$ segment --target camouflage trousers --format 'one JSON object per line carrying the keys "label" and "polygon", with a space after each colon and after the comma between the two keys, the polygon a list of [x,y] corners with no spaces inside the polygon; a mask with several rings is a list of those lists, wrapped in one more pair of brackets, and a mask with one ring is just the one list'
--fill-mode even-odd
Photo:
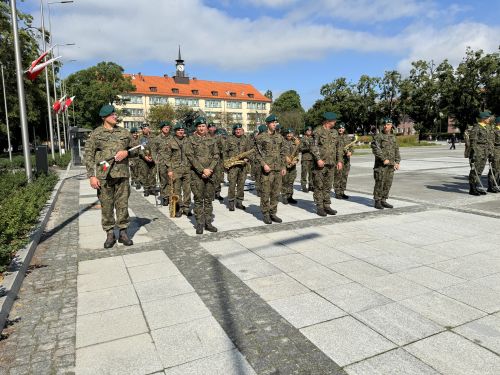
{"label": "camouflage trousers", "polygon": [[281,190],[282,178],[280,171],[273,170],[268,173],[262,172],[260,180],[261,184],[261,190],[260,205],[261,211],[263,215],[273,214],[277,214],[277,210],[279,195]]}
{"label": "camouflage trousers", "polygon": [[[114,229],[115,224],[121,229],[126,229],[129,224],[128,201],[130,193],[129,178],[109,178],[107,179],[99,179],[101,186],[97,191],[97,196],[101,204],[101,224],[104,231]],[[116,212],[116,221],[115,218],[115,210]]]}
{"label": "camouflage trousers", "polygon": [[374,175],[375,183],[373,195],[375,201],[388,199],[390,189],[391,189],[394,173],[394,165],[385,165],[378,167],[374,168]]}
{"label": "camouflage trousers", "polygon": [[257,163],[255,164],[254,165],[253,176],[255,183],[255,189],[258,195],[259,194],[261,193],[261,180],[262,170],[261,166]]}
{"label": "camouflage trousers", "polygon": [[343,168],[340,170],[335,169],[334,178],[334,188],[336,195],[340,195],[343,194],[346,188],[349,173],[350,169],[350,160],[344,158],[343,164]]}
{"label": "camouflage trousers", "polygon": [[329,207],[331,204],[331,190],[333,182],[335,166],[333,165],[326,165],[322,168],[316,167],[313,172],[314,189],[313,198],[316,205],[319,208]]}
{"label": "camouflage trousers", "polygon": [[303,190],[307,189],[307,187],[312,188],[314,187],[313,178],[313,173],[314,161],[312,160],[301,160],[301,186]]}
{"label": "camouflage trousers", "polygon": [[[486,148],[482,148],[474,150],[473,157],[470,161],[471,169],[469,175],[469,183],[472,185],[480,185],[478,180],[481,176],[487,163],[490,156],[489,150]],[[475,175],[477,171],[477,176]]]}
{"label": "camouflage trousers", "polygon": [[224,170],[221,162],[218,162],[215,168],[214,169],[213,177],[212,178],[214,181],[214,188],[215,188],[214,192],[216,193],[220,193],[221,191],[221,185],[224,181]]}
{"label": "camouflage trousers", "polygon": [[179,209],[186,213],[189,211],[191,203],[191,171],[187,166],[186,168],[173,170],[174,176],[174,184],[173,182],[174,190],[174,194],[178,195],[179,199],[178,203]]}
{"label": "camouflage trousers", "polygon": [[491,163],[491,167],[488,174],[488,184],[491,188],[499,186],[500,188],[500,146],[497,146],[493,151],[492,159]]}
{"label": "camouflage trousers", "polygon": [[283,199],[287,199],[292,197],[293,195],[293,185],[297,175],[297,171],[296,167],[295,167],[288,169],[287,167],[287,172],[285,176],[282,177],[282,183],[281,194]]}
{"label": "camouflage trousers", "polygon": [[244,186],[246,178],[247,171],[246,164],[244,165],[237,165],[229,169],[228,174],[229,185],[228,194],[228,201],[234,201],[235,199],[240,202],[242,202],[244,198]]}
{"label": "camouflage trousers", "polygon": [[199,224],[206,224],[212,222],[213,207],[212,202],[214,198],[215,190],[214,177],[206,179],[201,177],[195,172],[191,170],[191,189],[193,193],[194,203],[194,211],[196,222]]}
{"label": "camouflage trousers", "polygon": [[137,160],[137,158],[134,158],[129,161],[130,172],[131,178],[131,183],[133,184],[140,183],[139,172],[139,163]]}
{"label": "camouflage trousers", "polygon": [[139,171],[139,177],[140,181],[143,186],[145,191],[154,189],[156,184],[156,163],[149,163],[141,159],[138,159]]}
{"label": "camouflage trousers", "polygon": [[160,197],[165,198],[169,197],[169,179],[167,173],[168,173],[168,169],[166,165],[162,164],[158,164],[158,170],[160,186]]}

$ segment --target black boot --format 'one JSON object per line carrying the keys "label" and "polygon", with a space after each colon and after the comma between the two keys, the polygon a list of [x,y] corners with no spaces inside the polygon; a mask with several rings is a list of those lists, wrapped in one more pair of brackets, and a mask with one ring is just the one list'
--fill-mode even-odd
{"label": "black boot", "polygon": [[175,217],[178,218],[180,218],[182,216],[183,212],[181,209],[177,208]]}
{"label": "black boot", "polygon": [[283,220],[274,214],[271,214],[270,217],[271,221],[278,223],[281,223],[282,221]]}
{"label": "black boot", "polygon": [[210,232],[217,232],[218,230],[217,228],[210,223],[206,223],[205,225],[205,229]]}
{"label": "black boot", "polygon": [[116,241],[113,230],[109,230],[108,232],[107,230],[107,237],[105,242],[104,243],[104,248],[109,248],[113,247],[116,242]]}
{"label": "black boot", "polygon": [[235,203],[232,199],[231,201],[228,201],[228,207],[229,211],[235,211]]}
{"label": "black boot", "polygon": [[313,186],[309,186],[309,190],[310,192],[314,192],[314,187]]}
{"label": "black boot", "polygon": [[317,215],[324,217],[328,215],[327,214],[324,208],[322,207],[317,207]]}
{"label": "black boot", "polygon": [[189,217],[193,216],[193,214],[191,210],[189,209],[186,211],[184,211],[184,214]]}
{"label": "black boot", "polygon": [[480,194],[480,193],[477,188],[476,185],[470,184],[470,187],[469,194],[475,196],[479,196]]}
{"label": "black boot", "polygon": [[296,204],[299,202],[292,197],[289,197],[288,199],[288,203],[292,204]]}
{"label": "black boot", "polygon": [[302,192],[308,192],[309,191],[307,187],[308,186],[302,186]]}
{"label": "black boot", "polygon": [[237,201],[236,204],[236,208],[243,210],[246,210],[246,206],[243,205],[241,201]]}
{"label": "black boot", "polygon": [[343,193],[342,192],[342,197],[341,198],[345,200],[348,200],[349,198],[349,196]]}
{"label": "black boot", "polygon": [[148,197],[150,194],[149,190],[147,190],[145,189],[143,193],[144,197]]}
{"label": "black boot", "polygon": [[135,188],[136,190],[140,190],[141,188],[141,184],[137,182],[136,184],[135,182]]}
{"label": "black boot", "polygon": [[384,208],[387,208],[392,209],[393,207],[394,206],[386,202],[386,200],[383,200],[382,199],[381,204]]}
{"label": "black boot", "polygon": [[384,207],[382,205],[380,200],[376,200],[374,206],[374,208],[379,209],[384,209]]}
{"label": "black boot", "polygon": [[341,198],[342,200],[342,193],[337,193],[336,191],[335,196],[335,198],[340,200]]}
{"label": "black boot", "polygon": [[325,212],[330,215],[336,215],[337,213],[337,211],[328,206],[325,206],[324,209]]}
{"label": "black boot", "polygon": [[162,200],[162,205],[164,206],[168,206],[169,204],[169,197],[163,197]]}
{"label": "black boot", "polygon": [[498,192],[496,188],[489,186],[487,190],[487,192],[493,193],[497,193]]}
{"label": "black boot", "polygon": [[118,242],[119,242],[126,246],[130,246],[133,245],[133,241],[130,239],[129,238],[127,234],[127,230],[125,229],[121,229],[119,233],[119,235]]}
{"label": "black boot", "polygon": [[272,224],[272,222],[269,215],[264,215],[263,220],[264,223],[267,224]]}
{"label": "black boot", "polygon": [[196,228],[196,234],[203,234],[204,225],[200,223],[197,223]]}
{"label": "black boot", "polygon": [[288,198],[287,198],[284,196],[281,197],[281,202],[286,205],[288,204]]}
{"label": "black boot", "polygon": [[222,201],[225,199],[221,196],[220,192],[216,192],[215,197],[217,199],[220,201]]}

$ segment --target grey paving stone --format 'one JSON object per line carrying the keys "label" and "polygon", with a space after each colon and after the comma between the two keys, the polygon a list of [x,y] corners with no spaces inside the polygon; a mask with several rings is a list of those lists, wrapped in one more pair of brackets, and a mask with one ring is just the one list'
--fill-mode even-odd
{"label": "grey paving stone", "polygon": [[123,269],[109,270],[103,272],[88,274],[84,274],[78,275],[77,281],[79,293],[104,289],[130,284],[131,282],[125,267]]}
{"label": "grey paving stone", "polygon": [[389,254],[387,255],[383,255],[362,259],[366,262],[373,265],[392,273],[398,272],[404,270],[419,267],[421,264],[410,259],[405,258],[395,255]]}
{"label": "grey paving stone", "polygon": [[144,374],[157,372],[163,370],[163,368],[150,334],[141,334],[141,335],[129,337],[110,342],[78,349],[76,352],[76,364],[75,373],[79,375],[112,374],[120,375],[125,374]]}
{"label": "grey paving stone", "polygon": [[91,274],[102,273],[110,272],[110,270],[114,271],[125,270],[125,264],[121,256],[117,256],[115,257],[110,257],[90,260],[86,261],[82,261],[78,263],[78,274],[81,275]]}
{"label": "grey paving stone", "polygon": [[248,249],[257,255],[263,258],[277,257],[292,254],[296,254],[297,252],[286,246],[281,244],[274,244],[268,243],[270,244],[265,244],[258,246],[254,246]]}
{"label": "grey paving stone", "polygon": [[487,255],[482,253],[480,253],[460,258],[452,259],[445,261],[432,264],[432,267],[453,275],[459,277],[470,280],[496,274],[500,268],[500,259],[493,259]]}
{"label": "grey paving stone", "polygon": [[278,274],[282,271],[275,267],[268,262],[264,260],[258,260],[251,262],[246,263],[230,264],[226,265],[227,268],[242,280],[247,280],[255,278],[268,276]]}
{"label": "grey paving stone", "polygon": [[401,349],[397,349],[376,356],[346,367],[345,370],[349,375],[439,375],[439,373],[407,352]]}
{"label": "grey paving stone", "polygon": [[464,303],[471,306],[486,312],[491,313],[496,312],[500,310],[500,291],[494,290],[483,286],[474,282],[468,282],[452,286],[442,289],[439,292]]}
{"label": "grey paving stone", "polygon": [[317,263],[301,254],[290,254],[292,255],[287,255],[269,258],[267,261],[272,264],[276,267],[287,273],[297,270],[299,270],[314,267],[318,265]]}
{"label": "grey paving stone", "polygon": [[320,248],[316,248],[311,250],[300,252],[305,256],[325,266],[328,266],[332,264],[337,263],[353,260],[354,258],[342,252],[332,248],[325,250]]}
{"label": "grey paving stone", "polygon": [[417,283],[431,289],[436,290],[449,286],[462,283],[466,281],[466,280],[443,272],[427,266],[423,266],[421,267],[415,268],[396,273],[397,275]]}
{"label": "grey paving stone", "polygon": [[142,305],[146,319],[150,328],[152,329],[156,329],[210,316],[210,312],[196,293],[190,293],[176,296],[144,303]]}
{"label": "grey paving stone", "polygon": [[170,277],[134,283],[134,286],[141,303],[151,301],[181,294],[189,293],[195,291],[182,275],[175,275]]}
{"label": "grey paving stone", "polygon": [[180,273],[176,266],[169,260],[167,258],[167,261],[127,268],[133,283],[152,280],[161,278],[165,278],[170,276],[179,275]]}
{"label": "grey paving stone", "polygon": [[463,325],[452,330],[474,342],[495,352],[500,355],[500,316],[496,315],[490,315]]}
{"label": "grey paving stone", "polygon": [[314,293],[306,293],[276,300],[269,302],[270,306],[274,308],[277,312],[293,325],[297,328],[301,328],[347,315],[346,313],[323,298]]}
{"label": "grey paving stone", "polygon": [[266,301],[270,301],[276,299],[288,297],[290,296],[309,292],[309,290],[295,280],[285,274],[281,273],[276,275],[268,276],[244,281],[249,287]]}
{"label": "grey paving stone", "polygon": [[330,268],[350,279],[353,281],[359,281],[389,274],[387,271],[380,268],[372,265],[362,260],[353,260],[345,262],[330,265]]}
{"label": "grey paving stone", "polygon": [[165,375],[216,375],[227,374],[250,375],[256,374],[255,372],[238,350],[232,350],[220,353],[171,368],[165,370]]}
{"label": "grey paving stone", "polygon": [[389,275],[363,280],[360,283],[373,290],[393,300],[397,301],[429,292],[427,288],[398,276],[394,274],[389,274]]}
{"label": "grey paving stone", "polygon": [[494,290],[500,291],[500,273],[496,273],[496,274],[491,275],[480,278],[474,281],[478,284]]}
{"label": "grey paving stone", "polygon": [[378,306],[393,302],[394,301],[380,294],[357,283],[351,283],[340,285],[330,288],[318,290],[317,292],[325,298],[344,310],[351,313],[357,312]]}
{"label": "grey paving stone", "polygon": [[326,267],[319,265],[317,265],[312,267],[298,270],[287,274],[310,289],[315,291],[333,286],[334,285],[345,284],[351,281],[338,273]]}
{"label": "grey paving stone", "polygon": [[351,239],[351,243],[340,246],[336,246],[337,249],[347,254],[360,259],[383,255],[387,253],[385,250],[381,250],[371,246],[371,242],[363,243],[352,243]]}
{"label": "grey paving stone", "polygon": [[117,309],[77,317],[76,330],[76,347],[79,348],[104,342],[148,332],[148,328],[144,319],[141,309],[138,304]]}
{"label": "grey paving stone", "polygon": [[464,375],[495,375],[500,373],[500,357],[481,347],[451,332],[445,332],[416,342],[404,348],[409,352],[443,374]]}
{"label": "grey paving stone", "polygon": [[161,360],[165,368],[176,366],[191,361],[233,349],[234,345],[213,317],[208,317],[152,331],[152,335]]}
{"label": "grey paving stone", "polygon": [[439,332],[444,330],[443,327],[415,312],[397,303],[392,303],[362,311],[353,315],[384,336],[393,342],[401,346]]}
{"label": "grey paving stone", "polygon": [[395,345],[355,319],[351,317],[345,317],[301,329],[302,333],[321,350],[341,366],[345,366],[350,364],[389,350],[395,347]]}
{"label": "grey paving stone", "polygon": [[432,292],[423,295],[417,296],[401,301],[400,303],[405,306],[445,327],[455,327],[462,324],[476,319],[486,315],[485,313],[453,299],[436,292]]}
{"label": "grey paving stone", "polygon": [[168,258],[164,252],[160,250],[156,250],[154,251],[144,252],[133,254],[124,255],[123,260],[127,268],[128,267],[135,267],[150,264],[159,263],[163,262],[168,261]]}
{"label": "grey paving stone", "polygon": [[82,292],[78,294],[77,311],[77,315],[82,315],[113,309],[136,304],[140,303],[134,290],[132,284],[129,284],[116,287],[88,292]]}

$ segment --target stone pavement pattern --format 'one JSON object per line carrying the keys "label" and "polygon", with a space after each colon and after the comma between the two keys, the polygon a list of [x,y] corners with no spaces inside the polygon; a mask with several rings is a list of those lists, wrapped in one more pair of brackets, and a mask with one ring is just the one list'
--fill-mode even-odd
{"label": "stone pavement pattern", "polygon": [[315,215],[311,195],[295,190],[298,207],[279,205],[278,212],[285,223],[263,226],[258,211],[258,198],[251,192],[246,192],[247,211],[229,212],[224,204],[214,203],[215,223],[221,231],[195,237],[192,220],[168,218],[168,208],[155,206],[153,197],[144,198],[133,191],[130,202],[132,247],[117,246],[104,252],[98,203],[84,176],[75,168],[75,177],[66,181],[43,240],[34,257],[32,271],[27,277],[10,319],[21,318],[3,331],[6,338],[0,341],[0,373],[20,373],[255,374],[500,374],[500,257],[498,225],[500,198],[493,194],[478,198],[466,195],[468,168],[459,148],[456,153],[438,149],[403,149],[403,170],[396,174],[393,191],[395,209],[378,211],[371,208],[372,156],[360,150],[353,160],[348,188],[349,201],[332,200],[339,215],[322,219]]}

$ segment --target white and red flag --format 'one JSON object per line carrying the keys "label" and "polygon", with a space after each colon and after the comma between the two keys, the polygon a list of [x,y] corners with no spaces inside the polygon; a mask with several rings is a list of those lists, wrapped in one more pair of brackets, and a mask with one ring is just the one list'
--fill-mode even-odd
{"label": "white and red flag", "polygon": [[64,95],[61,99],[56,101],[53,105],[53,110],[57,113],[61,113],[63,109],[65,102],[66,95]]}
{"label": "white and red flag", "polygon": [[46,61],[42,63],[42,61],[48,54],[51,50],[52,49],[50,49],[41,54],[37,59],[33,61],[31,65],[26,71],[27,77],[32,81],[34,81],[38,75],[40,75],[44,68],[62,57],[62,56],[55,57]]}
{"label": "white and red flag", "polygon": [[66,100],[64,104],[64,108],[61,110],[63,111],[65,110],[73,103],[75,96],[73,96],[67,99]]}

